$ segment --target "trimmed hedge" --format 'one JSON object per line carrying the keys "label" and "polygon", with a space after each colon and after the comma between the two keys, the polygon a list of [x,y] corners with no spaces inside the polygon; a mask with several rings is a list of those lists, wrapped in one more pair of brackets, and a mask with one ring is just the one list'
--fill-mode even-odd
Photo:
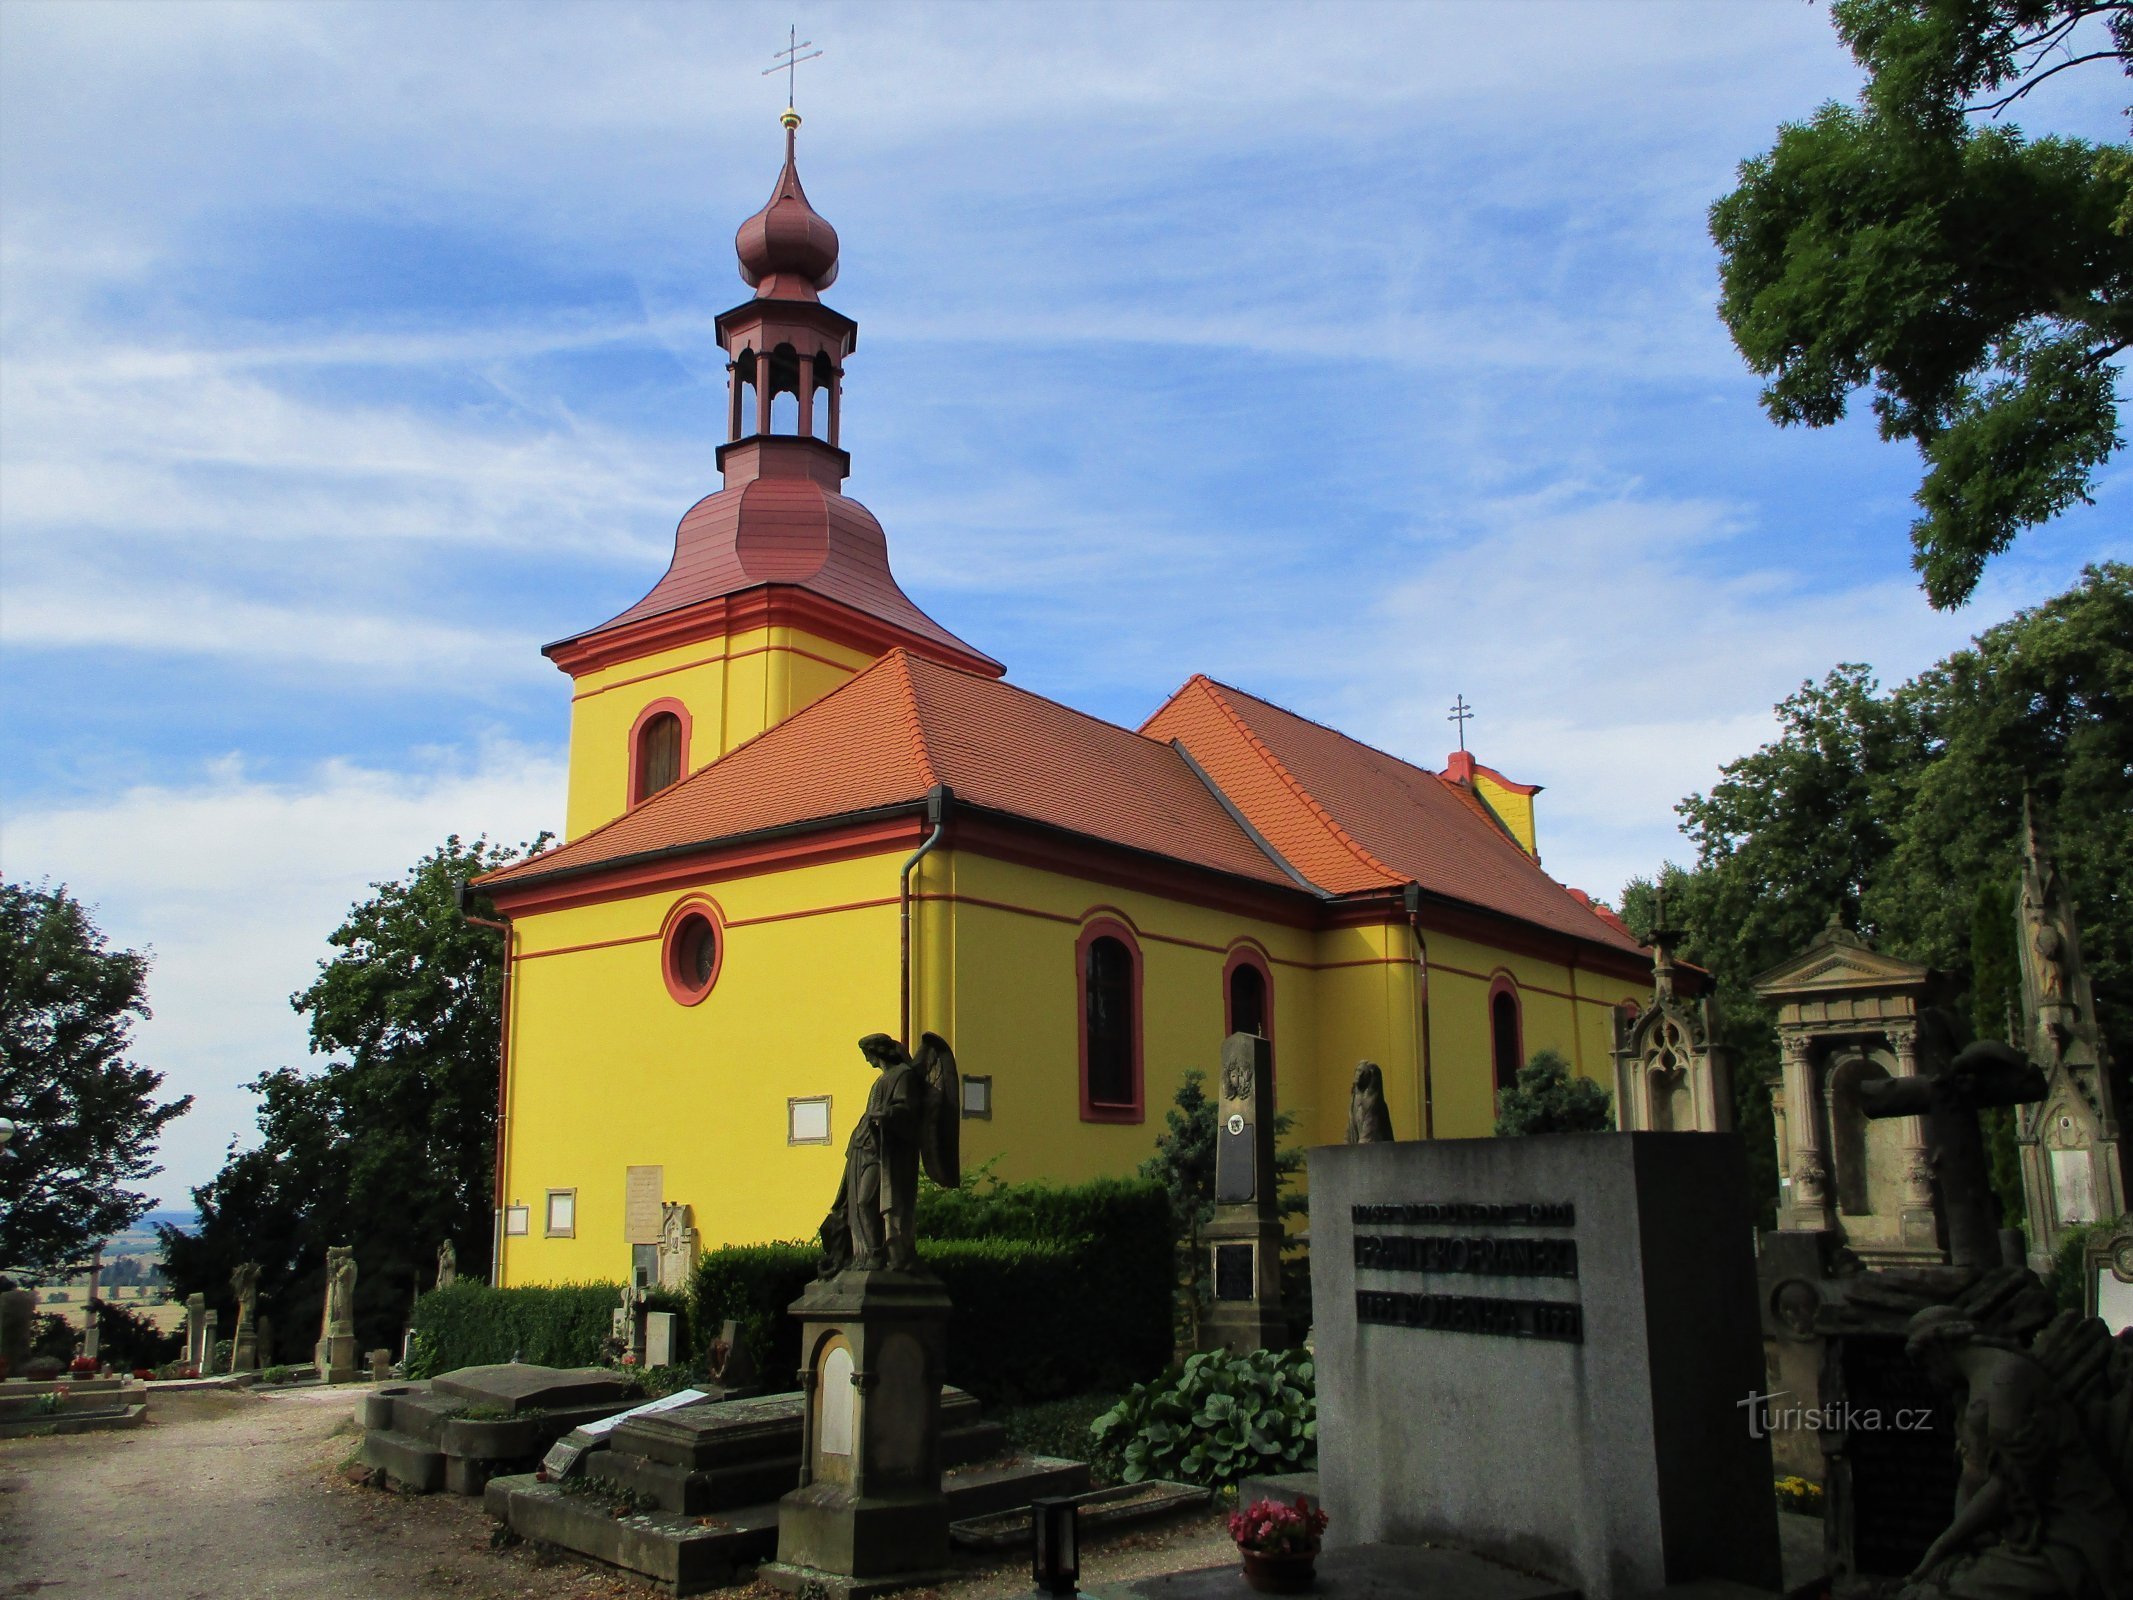
{"label": "trimmed hedge", "polygon": [[[603,1364],[621,1291],[619,1283],[499,1288],[464,1280],[422,1295],[415,1303],[411,1324],[413,1337],[406,1375],[422,1379],[464,1367],[518,1361],[564,1368]],[[684,1342],[687,1337],[687,1304],[681,1297],[653,1292],[644,1297],[649,1309],[682,1313]]]}
{"label": "trimmed hedge", "polygon": [[[1104,1179],[1078,1186],[1000,1185],[988,1190],[922,1190],[918,1207],[919,1254],[924,1267],[941,1278],[956,1308],[948,1332],[947,1379],[990,1403],[1051,1399],[1101,1389],[1118,1390],[1163,1368],[1171,1355],[1172,1247],[1168,1198],[1158,1184],[1136,1180]],[[811,1245],[784,1243],[719,1249],[701,1258],[695,1291],[697,1349],[709,1343],[725,1319],[733,1319],[766,1387],[784,1389],[798,1368],[798,1326],[786,1310],[813,1279],[819,1252]]]}

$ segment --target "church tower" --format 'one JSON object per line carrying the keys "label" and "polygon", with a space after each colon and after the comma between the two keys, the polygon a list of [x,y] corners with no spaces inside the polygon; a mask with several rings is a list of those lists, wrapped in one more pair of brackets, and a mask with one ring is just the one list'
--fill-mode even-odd
{"label": "church tower", "polygon": [[851,460],[841,445],[845,362],[857,346],[857,324],[819,298],[838,276],[838,235],[808,202],[795,166],[797,113],[785,111],[786,158],[768,204],[742,224],[735,239],[740,275],[755,295],[716,319],[717,336],[729,359],[725,439],[715,454],[724,485],[691,508],[677,528],[671,567],[646,596],[604,624],[545,647],[544,653],[573,679],[567,830],[572,840],[615,818],[833,690],[891,649],[998,678],[1004,668],[933,622],[903,593],[891,573],[883,530],[868,509],[841,493]]}

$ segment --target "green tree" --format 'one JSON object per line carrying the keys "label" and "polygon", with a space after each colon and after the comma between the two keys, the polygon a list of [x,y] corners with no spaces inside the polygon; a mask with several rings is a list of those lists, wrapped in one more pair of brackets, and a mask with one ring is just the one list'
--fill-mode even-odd
{"label": "green tree", "polygon": [[95,1244],[129,1226],[157,1202],[131,1186],[160,1171],[150,1155],[163,1127],[191,1107],[191,1096],[158,1102],[163,1076],[128,1059],[134,1022],[149,1016],[145,987],[150,961],[146,953],[110,949],[87,911],[64,890],[0,884],[0,1113],[18,1125],[0,1165],[0,1265],[40,1274],[83,1257]]}
{"label": "green tree", "polygon": [[1498,1113],[1494,1131],[1500,1137],[1551,1133],[1611,1131],[1615,1127],[1610,1092],[1595,1082],[1574,1076],[1570,1062],[1554,1049],[1541,1049],[1516,1074],[1514,1084],[1498,1092]]}
{"label": "green tree", "polygon": [[517,857],[518,851],[452,836],[396,881],[379,883],[328,938],[336,953],[291,1004],[309,1019],[311,1049],[327,1061],[316,1073],[282,1067],[253,1079],[261,1141],[254,1149],[231,1152],[217,1177],[193,1192],[202,1222],[192,1236],[165,1229],[162,1240],[174,1294],[200,1291],[227,1305],[230,1271],[242,1260],[261,1263],[261,1302],[273,1315],[285,1349],[296,1350],[318,1321],[326,1247],[350,1243],[356,1248],[358,1336],[365,1346],[395,1343],[417,1288],[427,1286],[439,1242],[453,1241],[463,1273],[483,1274],[489,1256],[503,963],[501,934],[465,920],[459,898],[467,882]]}
{"label": "green tree", "polygon": [[[1756,1202],[1767,1209],[1776,1190],[1767,1134],[1769,1084],[1778,1063],[1773,1020],[1752,993],[1754,978],[1803,947],[1834,911],[1885,951],[1936,967],[1955,983],[1960,1015],[1985,1036],[2001,1036],[2011,975],[1989,929],[2019,873],[2023,795],[2026,787],[2075,902],[2101,1026],[2122,1074],[2133,1043],[2133,900],[2125,863],[2133,860],[2133,565],[2092,566],[2073,590],[1983,631],[1969,646],[1887,693],[1863,666],[1844,666],[1780,704],[1778,738],[1721,769],[1720,782],[1677,807],[1697,854],[1694,869],[1664,868],[1669,920],[1689,930],[1682,954],[1716,978],[1724,1038],[1736,1053],[1735,1100],[1757,1174]],[[1627,888],[1623,915],[1638,932],[1650,930],[1655,879]]]}
{"label": "green tree", "polygon": [[2133,4],[2078,0],[1833,0],[1832,21],[1869,78],[1856,106],[1827,103],[1806,122],[1783,125],[1771,151],[1741,164],[1739,187],[1712,207],[1710,224],[1722,256],[1720,313],[1749,367],[1767,379],[1762,403],[1777,423],[1829,426],[1844,416],[1852,393],[1870,386],[1882,437],[1914,441],[1926,464],[1912,534],[1915,566],[1935,607],[1958,606],[1973,594],[1984,564],[2025,529],[2089,499],[2095,471],[2118,447],[2115,356],[2133,342],[2133,163],[2127,148],[2056,137],[2031,139],[1993,118],[2067,66],[2113,59],[2133,73]]}

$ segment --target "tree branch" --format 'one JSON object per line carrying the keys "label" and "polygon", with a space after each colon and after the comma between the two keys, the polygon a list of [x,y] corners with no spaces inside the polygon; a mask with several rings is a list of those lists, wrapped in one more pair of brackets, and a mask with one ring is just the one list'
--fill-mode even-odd
{"label": "tree branch", "polygon": [[1996,120],[2000,112],[2056,74],[2075,66],[2098,60],[2123,60],[2125,53],[2115,50],[2097,51],[2065,60],[2028,79],[2014,90],[1997,100],[1964,107],[1965,114],[1990,112]]}

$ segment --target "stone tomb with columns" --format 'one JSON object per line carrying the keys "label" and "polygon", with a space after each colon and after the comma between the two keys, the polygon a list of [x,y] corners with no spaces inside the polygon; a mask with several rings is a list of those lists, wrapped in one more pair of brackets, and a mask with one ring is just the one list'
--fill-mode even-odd
{"label": "stone tomb with columns", "polygon": [[1934,990],[1933,974],[1923,966],[1878,953],[1834,918],[1807,949],[1757,978],[1754,989],[1777,1008],[1784,1077],[1772,1100],[1780,1179],[1779,1228],[1829,1233],[1867,1265],[1918,1265],[1946,1260],[1945,1237],[1918,1117],[1877,1121],[1866,1116],[1863,1088],[1872,1083],[1915,1076],[1919,1070],[1919,1019]]}

